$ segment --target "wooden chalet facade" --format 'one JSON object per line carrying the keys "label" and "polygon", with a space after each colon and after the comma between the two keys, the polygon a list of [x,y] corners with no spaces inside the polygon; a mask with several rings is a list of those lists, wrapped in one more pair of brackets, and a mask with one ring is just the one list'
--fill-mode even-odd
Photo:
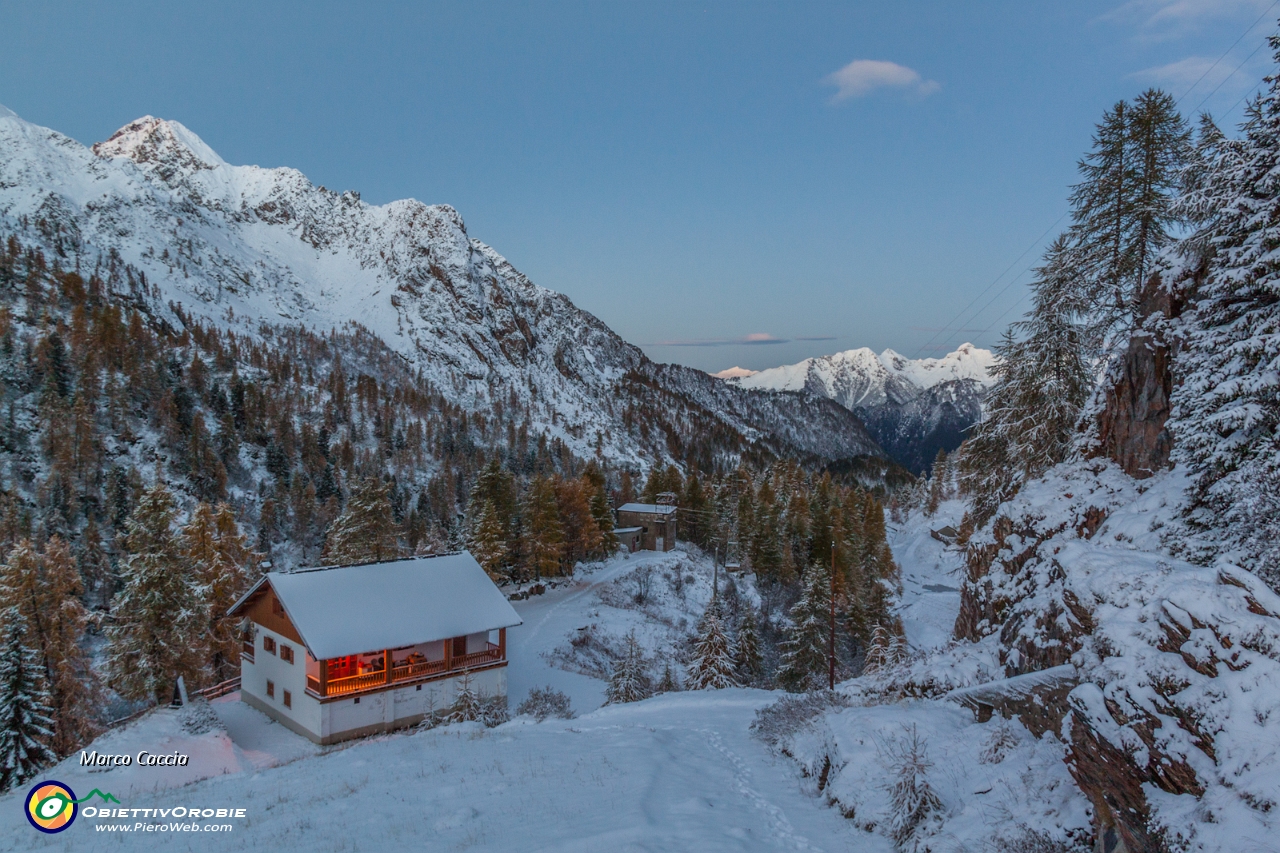
{"label": "wooden chalet facade", "polygon": [[677,536],[677,507],[669,504],[652,504],[626,503],[616,510],[615,533],[619,534],[620,542],[627,544],[630,551],[641,550],[670,551],[675,547]]}
{"label": "wooden chalet facade", "polygon": [[465,676],[474,691],[486,697],[506,696],[506,629],[521,623],[513,608],[469,553],[266,574],[231,610],[230,615],[246,618],[252,630],[242,649],[241,699],[296,732],[322,745],[415,724],[430,713],[444,711],[454,704],[460,683]]}

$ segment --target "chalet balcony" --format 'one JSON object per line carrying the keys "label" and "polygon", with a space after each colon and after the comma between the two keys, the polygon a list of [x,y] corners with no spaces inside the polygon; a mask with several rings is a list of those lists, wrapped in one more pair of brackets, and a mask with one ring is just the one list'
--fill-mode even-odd
{"label": "chalet balcony", "polygon": [[[505,663],[505,628],[500,633],[500,644],[487,642],[484,649],[468,653],[452,654],[452,642],[445,643],[446,653],[444,659],[424,660],[415,658],[397,659],[393,650],[386,650],[379,655],[363,656],[373,659],[371,664],[361,664],[356,667],[363,670],[352,674],[336,676],[334,671],[342,671],[331,661],[307,661],[318,665],[318,672],[325,676],[307,673],[307,692],[315,698],[328,699],[377,691],[389,687],[455,676],[469,670]],[[349,669],[351,665],[345,662],[343,669]]]}
{"label": "chalet balcony", "polygon": [[255,660],[255,646],[251,640],[242,641],[242,656],[252,664]]}

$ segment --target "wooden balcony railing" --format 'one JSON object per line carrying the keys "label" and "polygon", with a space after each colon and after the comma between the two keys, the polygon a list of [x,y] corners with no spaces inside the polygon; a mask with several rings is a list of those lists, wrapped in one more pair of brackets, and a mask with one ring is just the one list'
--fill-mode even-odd
{"label": "wooden balcony railing", "polygon": [[326,696],[339,696],[363,691],[368,689],[385,685],[387,681],[385,672],[377,671],[359,675],[328,680]]}
{"label": "wooden balcony railing", "polygon": [[486,650],[470,653],[453,659],[453,669],[465,669],[497,661],[501,659],[499,648],[493,644],[489,644]]}
{"label": "wooden balcony railing", "polygon": [[417,681],[435,675],[456,672],[502,661],[506,655],[503,646],[488,643],[485,650],[438,660],[404,663],[392,667],[389,679],[385,669],[339,678],[331,678],[323,685],[317,676],[307,675],[307,690],[317,698],[326,698],[349,695],[377,689],[392,684]]}
{"label": "wooden balcony railing", "polygon": [[446,661],[442,659],[434,661],[424,661],[392,667],[392,682],[417,678],[418,676],[446,671]]}

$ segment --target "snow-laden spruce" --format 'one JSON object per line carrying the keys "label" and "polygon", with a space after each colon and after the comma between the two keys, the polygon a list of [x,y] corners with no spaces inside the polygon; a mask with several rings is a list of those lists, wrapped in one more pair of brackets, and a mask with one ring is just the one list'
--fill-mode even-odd
{"label": "snow-laden spruce", "polygon": [[[1280,76],[1272,75],[1260,95],[1249,103],[1239,139],[1227,139],[1206,120],[1182,208],[1200,226],[1186,244],[1187,253],[1208,266],[1180,327],[1186,344],[1176,363],[1181,381],[1173,393],[1174,415],[1170,425],[1176,435],[1175,456],[1195,473],[1195,498],[1188,512],[1192,525],[1207,535],[1201,558],[1221,555],[1243,561],[1266,579],[1273,589],[1280,589],[1280,261],[1274,248],[1280,243]],[[1280,65],[1280,37],[1272,36],[1271,44]]]}
{"label": "snow-laden spruce", "polygon": [[35,653],[25,645],[21,625],[13,612],[2,614],[7,627],[4,633],[4,645],[0,649],[0,793],[13,789],[30,779],[55,760],[56,756],[49,746],[54,734],[48,694]]}
{"label": "snow-laden spruce", "polygon": [[737,686],[733,675],[735,655],[734,645],[726,630],[722,620],[718,601],[714,597],[698,627],[692,665],[689,670],[688,689],[719,689]]}
{"label": "snow-laden spruce", "polygon": [[635,702],[649,697],[653,692],[647,663],[634,631],[626,636],[622,655],[616,662],[606,690],[606,700],[608,704]]}

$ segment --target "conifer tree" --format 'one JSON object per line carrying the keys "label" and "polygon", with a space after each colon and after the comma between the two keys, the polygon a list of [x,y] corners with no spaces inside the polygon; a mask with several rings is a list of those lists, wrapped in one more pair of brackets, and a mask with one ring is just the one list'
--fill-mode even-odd
{"label": "conifer tree", "polygon": [[945,486],[948,469],[948,460],[944,449],[940,447],[936,456],[930,472],[928,491],[928,496],[925,507],[925,514],[932,517],[937,511],[941,502],[945,499]]}
{"label": "conifer tree", "polygon": [[614,553],[617,548],[617,538],[614,532],[614,518],[609,503],[605,477],[595,460],[591,460],[584,469],[583,476],[584,487],[587,491],[590,505],[590,512],[601,538],[599,547],[602,554],[606,555]]}
{"label": "conifer tree", "polygon": [[592,515],[587,486],[583,480],[572,478],[557,478],[552,482],[556,497],[557,513],[563,535],[562,556],[569,568],[582,560],[597,556],[601,553],[604,537]]}
{"label": "conifer tree", "polygon": [[864,663],[864,673],[875,673],[891,667],[902,661],[905,656],[901,638],[894,632],[887,629],[880,624],[876,624],[871,634],[871,639]]}
{"label": "conifer tree", "polygon": [[669,660],[664,661],[664,669],[663,674],[655,690],[657,694],[679,692],[682,688]]}
{"label": "conifer tree", "polygon": [[239,669],[241,639],[237,620],[227,616],[227,612],[249,586],[254,568],[255,556],[235,521],[229,505],[221,504],[215,509],[201,502],[182,531],[181,546],[188,566],[203,593],[206,627],[204,638],[208,662],[215,680],[220,681],[233,676]]}
{"label": "conifer tree", "polygon": [[483,713],[483,700],[476,689],[470,671],[464,673],[456,688],[455,701],[446,719],[450,723],[479,721]]}
{"label": "conifer tree", "polygon": [[110,684],[125,698],[136,700],[150,698],[159,703],[168,702],[178,675],[193,683],[201,683],[206,671],[208,614],[204,604],[206,593],[186,563],[175,531],[176,509],[171,494],[159,483],[144,494],[127,521],[124,545],[127,556],[121,567],[122,587],[114,599],[106,634],[107,639],[106,668]]}
{"label": "conifer tree", "polygon": [[399,527],[395,520],[390,497],[390,485],[375,477],[366,478],[352,491],[344,511],[328,528],[323,558],[331,564],[354,564],[380,561],[400,557]]}
{"label": "conifer tree", "polygon": [[772,485],[767,479],[760,487],[754,506],[754,525],[750,543],[750,558],[752,568],[759,577],[771,580],[781,580],[784,556],[780,518],[782,510]]}
{"label": "conifer tree", "polygon": [[49,705],[54,726],[54,735],[49,744],[58,756],[68,755],[90,740],[97,732],[93,721],[95,714],[94,678],[82,643],[88,617],[80,599],[83,589],[75,559],[68,545],[58,537],[53,537],[40,555],[27,539],[19,542],[0,571],[0,606],[24,629],[24,643],[34,654],[49,694]]}
{"label": "conifer tree", "polygon": [[619,477],[618,502],[621,505],[635,501],[635,493],[634,480],[632,474],[628,471],[624,470]]}
{"label": "conifer tree", "polygon": [[34,652],[25,646],[20,617],[10,611],[3,616],[5,645],[0,649],[0,794],[14,789],[38,774],[40,770],[56,761],[56,756],[49,745],[53,737],[53,723],[42,672]]}
{"label": "conifer tree", "polygon": [[639,701],[653,695],[650,679],[640,646],[633,631],[626,637],[622,656],[615,662],[609,683],[606,689],[606,704],[614,704]]}
{"label": "conifer tree", "polygon": [[654,466],[650,472],[638,502],[650,504],[656,503],[659,494],[669,492],[679,494],[683,488],[683,481],[679,471],[674,465],[669,465],[664,468]]}
{"label": "conifer tree", "polygon": [[688,685],[690,689],[718,689],[737,686],[733,676],[735,650],[721,619],[719,610],[714,600],[709,606],[698,627],[693,659],[689,672]]}
{"label": "conifer tree", "polygon": [[749,685],[754,684],[759,680],[763,672],[763,663],[760,647],[759,631],[753,608],[748,606],[744,611],[743,616],[739,624],[735,647],[734,668],[737,679],[741,684]]}
{"label": "conifer tree", "polygon": [[495,520],[502,532],[501,541],[505,552],[500,559],[503,564],[512,560],[511,550],[515,533],[515,522],[517,514],[517,503],[514,476],[502,467],[500,459],[495,454],[479,474],[469,496],[466,515],[470,521],[479,518],[483,505],[487,500],[491,505]]}
{"label": "conifer tree", "polygon": [[[1225,552],[1256,571],[1274,589],[1280,590],[1280,419],[1280,269],[1275,249],[1280,239],[1280,75],[1273,72],[1260,95],[1249,103],[1239,139],[1227,141],[1210,122],[1205,121],[1187,195],[1180,207],[1199,226],[1184,248],[1207,263],[1207,272],[1183,321],[1186,341],[1178,366],[1181,382],[1174,387],[1171,427],[1175,435],[1174,458],[1187,466],[1194,478],[1186,517],[1204,544],[1193,557],[1207,561]],[[1276,64],[1280,66],[1280,35],[1269,38]]]}
{"label": "conifer tree", "polygon": [[802,596],[789,613],[792,622],[782,646],[783,652],[779,678],[784,687],[793,692],[801,692],[822,686],[828,669],[830,628],[830,575],[825,563],[815,562],[805,574]]}
{"label": "conifer tree", "polygon": [[1079,164],[1082,180],[1072,192],[1073,243],[1080,248],[1075,258],[1084,273],[1094,323],[1101,339],[1109,330],[1132,319],[1133,296],[1144,283],[1159,250],[1170,242],[1170,231],[1177,223],[1173,201],[1181,170],[1189,154],[1189,133],[1172,97],[1158,90],[1147,90],[1130,104],[1122,101],[1106,112],[1095,133],[1093,148]]}
{"label": "conifer tree", "polygon": [[938,827],[942,805],[928,778],[927,772],[933,765],[927,758],[924,742],[913,724],[908,736],[897,746],[892,755],[894,762],[892,782],[889,787],[890,803],[889,833],[897,848],[904,853],[928,853],[930,848],[926,840]]}
{"label": "conifer tree", "polygon": [[467,537],[467,546],[472,555],[495,581],[503,578],[502,568],[508,551],[505,534],[491,500],[482,501],[477,509],[478,515],[472,519]]}
{"label": "conifer tree", "polygon": [[681,536],[687,540],[706,548],[709,538],[707,515],[710,505],[700,479],[695,471],[691,471],[685,483],[685,490],[680,500],[680,516]]}
{"label": "conifer tree", "polygon": [[554,486],[551,479],[539,476],[532,481],[525,499],[523,518],[522,550],[528,571],[536,577],[559,575],[563,544],[563,533],[560,522]]}
{"label": "conifer tree", "polygon": [[960,467],[964,491],[973,497],[978,523],[982,523],[1025,483],[1066,459],[1071,451],[1081,412],[1093,382],[1089,367],[1090,354],[1097,352],[1098,343],[1089,341],[1091,332],[1083,326],[1089,309],[1074,261],[1076,252],[1066,237],[1059,237],[1048,249],[1033,286],[1034,306],[1025,319],[1015,324],[996,348],[995,381],[988,395],[984,417],[962,449]]}

